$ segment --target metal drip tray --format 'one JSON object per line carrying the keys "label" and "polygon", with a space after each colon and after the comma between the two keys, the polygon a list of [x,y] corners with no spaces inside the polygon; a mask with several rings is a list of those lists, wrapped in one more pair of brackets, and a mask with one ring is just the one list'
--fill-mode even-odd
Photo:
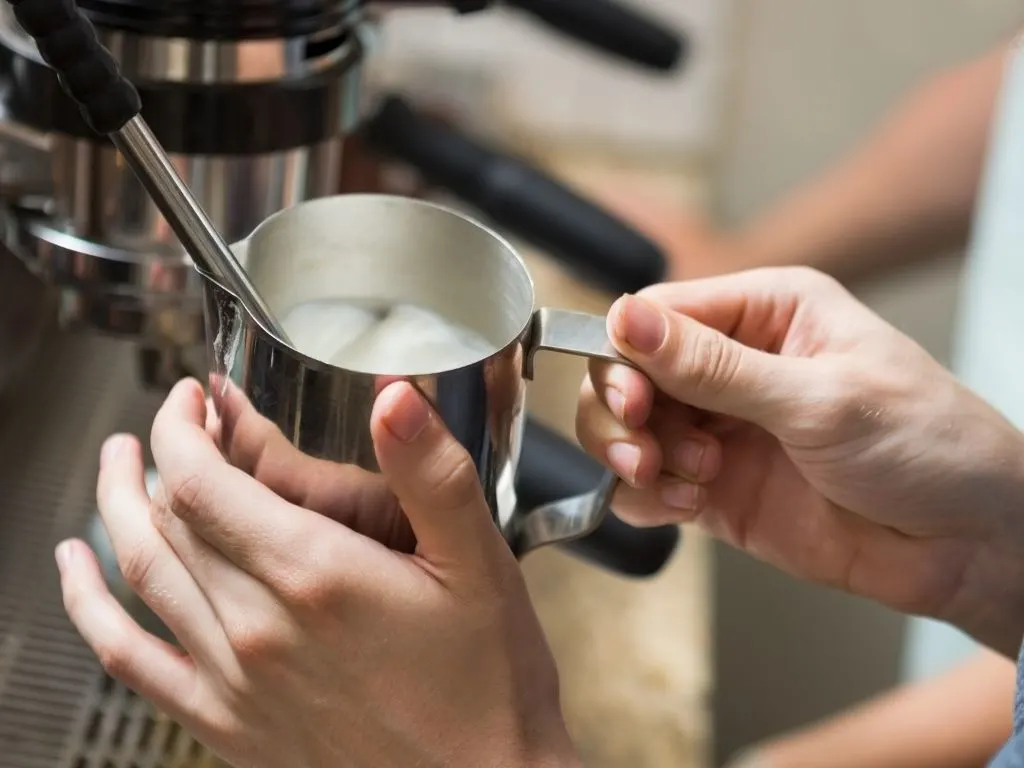
{"label": "metal drip tray", "polygon": [[31,371],[0,399],[0,615],[0,768],[211,768],[219,764],[176,725],[126,689],[107,677],[64,615],[52,549],[63,537],[84,535],[95,509],[95,482],[99,447],[106,436],[115,431],[131,432],[146,438],[161,395],[141,390],[136,373],[137,350],[131,343],[92,336],[55,334],[46,339]]}

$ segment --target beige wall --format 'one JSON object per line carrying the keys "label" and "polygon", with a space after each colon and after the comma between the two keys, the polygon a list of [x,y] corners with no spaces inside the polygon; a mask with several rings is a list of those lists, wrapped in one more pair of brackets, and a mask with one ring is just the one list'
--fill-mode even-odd
{"label": "beige wall", "polygon": [[[977,54],[1024,22],[1024,5],[1017,0],[740,0],[736,12],[734,75],[713,193],[720,216],[732,222],[751,216],[784,191],[832,161],[875,124],[903,93],[933,72]],[[897,676],[903,620],[862,601],[800,585],[733,553],[717,551],[715,571],[716,649],[716,735],[719,757],[748,742],[821,716],[893,683]],[[865,286],[861,295],[887,318],[921,340],[940,359],[947,360],[959,261],[952,258]]]}

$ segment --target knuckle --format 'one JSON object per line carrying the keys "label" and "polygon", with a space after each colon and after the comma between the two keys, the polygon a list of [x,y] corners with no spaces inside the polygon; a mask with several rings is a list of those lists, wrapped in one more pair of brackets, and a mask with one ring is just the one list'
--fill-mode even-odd
{"label": "knuckle", "polygon": [[[225,625],[225,633],[233,653],[242,667],[258,666],[287,656],[293,648],[293,644],[284,628],[286,623],[248,617]],[[244,676],[234,682],[231,686],[237,689],[245,686]]]}
{"label": "knuckle", "polygon": [[156,560],[156,552],[143,541],[139,541],[129,547],[126,552],[118,554],[118,564],[125,581],[131,589],[137,592],[144,590],[148,587],[151,574],[154,568]]}
{"label": "knuckle", "polygon": [[443,506],[451,508],[459,508],[467,506],[477,501],[479,494],[479,481],[475,465],[466,451],[454,441],[450,441],[439,454],[430,473],[430,491]]}
{"label": "knuckle", "polygon": [[721,333],[708,329],[698,329],[684,346],[680,357],[684,368],[682,375],[691,382],[697,392],[717,395],[728,389],[738,373],[740,365],[739,346],[728,341]]}
{"label": "knuckle", "polygon": [[334,610],[342,587],[331,574],[335,573],[339,555],[333,545],[321,541],[311,544],[307,552],[306,560],[309,565],[280,579],[273,587],[283,602],[292,610],[310,612],[315,614],[327,610]]}
{"label": "knuckle", "polygon": [[114,643],[105,643],[94,646],[93,651],[104,671],[112,678],[128,684],[133,680],[136,667],[131,650],[126,644]]}
{"label": "knuckle", "polygon": [[166,494],[170,510],[175,516],[185,520],[190,520],[194,518],[197,512],[202,506],[204,495],[204,482],[201,474],[194,472],[184,475],[179,479],[174,480],[166,490]]}

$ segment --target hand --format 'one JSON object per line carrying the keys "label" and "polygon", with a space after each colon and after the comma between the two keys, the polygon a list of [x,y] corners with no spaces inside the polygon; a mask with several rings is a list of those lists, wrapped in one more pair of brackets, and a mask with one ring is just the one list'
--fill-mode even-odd
{"label": "hand", "polygon": [[371,422],[378,462],[417,540],[414,554],[396,552],[331,519],[287,501],[224,459],[206,428],[206,407],[199,385],[187,380],[173,390],[153,424],[152,446],[161,484],[150,503],[144,486],[141,448],[133,438],[115,437],[105,445],[98,484],[99,507],[126,580],[177,637],[179,650],[143,632],[108,593],[92,551],[79,541],[62,543],[57,553],[65,604],[71,619],[111,675],[149,699],[232,765],[248,768],[343,766],[531,766],[576,764],[559,709],[557,675],[515,561],[492,522],[471,461],[410,384],[391,383],[378,398]]}
{"label": "hand", "polygon": [[[257,412],[247,397],[230,379],[213,375],[211,382],[212,395],[207,404],[207,431],[231,465],[248,474],[286,501],[326,516],[393,550],[412,554],[416,541],[408,521],[384,476],[371,473],[355,465],[343,465],[305,455],[287,439],[279,427]],[[387,376],[387,381],[380,384],[379,391],[397,379]]]}
{"label": "hand", "polygon": [[1017,649],[1024,626],[1024,544],[1019,511],[1024,501],[1024,439],[1004,418],[968,391],[919,347],[875,316],[830,278],[804,268],[756,270],[726,277],[656,286],[617,302],[608,319],[613,344],[651,378],[621,366],[594,365],[583,389],[577,431],[586,449],[630,482],[616,499],[616,510],[634,524],[697,521],[715,535],[795,575],[875,599],[897,609],[950,620],[1006,653]]}

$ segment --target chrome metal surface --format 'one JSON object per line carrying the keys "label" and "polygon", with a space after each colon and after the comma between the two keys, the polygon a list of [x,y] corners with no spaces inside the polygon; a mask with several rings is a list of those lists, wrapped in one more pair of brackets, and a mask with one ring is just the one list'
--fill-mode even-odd
{"label": "chrome metal surface", "polygon": [[[360,0],[348,0],[350,18],[334,29],[328,29],[309,37],[236,41],[199,41],[182,38],[163,38],[138,35],[100,27],[96,31],[99,42],[116,57],[125,76],[132,81],[172,82],[206,84],[274,81],[316,74],[340,62],[357,59],[359,41],[350,33],[361,17]],[[36,44],[18,24],[9,5],[5,3],[0,6],[0,41],[25,56],[41,62]]]}
{"label": "chrome metal surface", "polygon": [[[60,190],[71,189],[57,201],[68,216],[23,210],[0,215],[3,242],[26,262],[33,271],[55,286],[59,295],[58,318],[63,328],[92,328],[104,332],[135,335],[165,347],[167,355],[177,355],[180,348],[203,344],[201,284],[166,222],[114,148],[57,138],[56,165]],[[265,155],[232,158],[172,157],[172,162],[200,200],[218,229],[229,239],[243,238],[271,214],[310,198],[334,193],[338,183],[342,138],[315,147]]]}
{"label": "chrome metal surface", "polygon": [[64,615],[52,552],[59,539],[86,534],[94,514],[98,450],[104,438],[114,432],[131,432],[145,439],[163,394],[146,392],[132,376],[116,375],[132,365],[138,350],[130,343],[99,337],[51,333],[44,338],[38,355],[17,384],[0,395],[0,486],[5,490],[0,512],[0,768],[196,768],[216,765],[211,757],[173,723],[140,698],[108,679]]}
{"label": "chrome metal surface", "polygon": [[234,255],[229,246],[206,214],[202,206],[186,185],[144,120],[137,115],[111,136],[111,140],[125,157],[187,252],[195,264],[205,272],[216,275],[242,304],[249,315],[279,339],[287,341],[287,337],[275,315]]}
{"label": "chrome metal surface", "polygon": [[[533,284],[522,260],[508,243],[492,231],[454,211],[415,199],[353,194],[308,202],[273,216],[235,247],[249,274],[279,318],[301,303],[329,299],[344,299],[381,304],[413,303],[478,332],[493,344],[494,353],[460,369],[406,372],[473,458],[496,523],[517,556],[543,545],[587,535],[597,527],[607,510],[611,488],[602,488],[585,497],[547,505],[536,513],[517,509],[513,483],[524,423],[525,363],[542,339],[549,350],[608,358],[607,337],[600,339],[588,332],[604,323],[596,317],[581,336],[579,315],[554,312],[535,316]],[[231,292],[210,276],[204,279],[211,394],[222,426],[221,444],[229,458],[245,456],[247,437],[275,427],[286,438],[277,442],[281,449],[358,468],[352,481],[381,486],[369,428],[370,414],[378,391],[395,377],[342,369],[308,357],[266,333],[246,312]],[[396,503],[387,491],[360,494],[361,501],[378,507],[357,512],[370,516],[392,514]],[[542,333],[534,333],[537,321],[545,327]]]}
{"label": "chrome metal surface", "polygon": [[[339,183],[343,138],[339,137],[313,146],[266,154],[238,156],[169,156],[178,175],[195,195],[222,236],[230,242],[246,237],[257,225],[273,213],[307,199],[335,194]],[[54,226],[62,226],[68,233],[117,248],[152,251],[177,258],[182,248],[145,189],[114,147],[55,135],[53,155],[55,194]]]}
{"label": "chrome metal surface", "polygon": [[609,361],[634,367],[631,363],[620,356],[609,341],[606,328],[606,318],[590,314],[543,307],[535,313],[530,331],[529,353],[524,362],[524,373],[528,379],[533,377],[534,356],[541,351],[553,351]]}
{"label": "chrome metal surface", "polygon": [[0,232],[4,243],[38,275],[53,286],[58,295],[58,321],[63,328],[90,328],[109,333],[141,336],[182,346],[202,343],[203,325],[200,281],[184,255],[162,257],[151,252],[115,248],[69,234],[55,227],[48,217],[23,211],[0,215]]}

